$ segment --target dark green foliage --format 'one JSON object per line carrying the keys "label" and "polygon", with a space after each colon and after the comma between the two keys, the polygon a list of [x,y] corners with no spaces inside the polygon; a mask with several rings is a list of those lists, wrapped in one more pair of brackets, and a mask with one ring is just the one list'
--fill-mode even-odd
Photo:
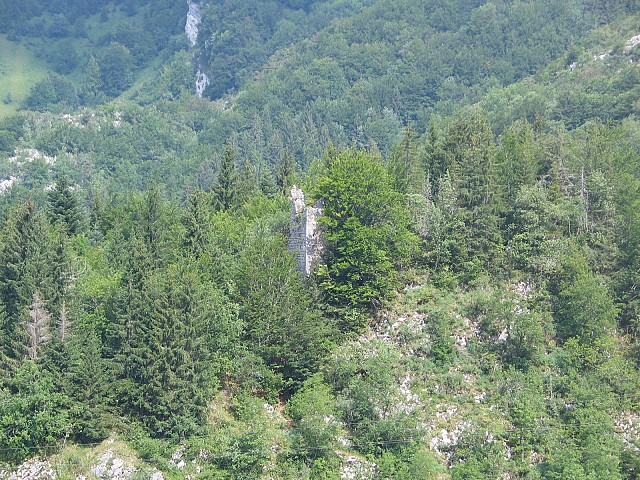
{"label": "dark green foliage", "polygon": [[56,181],[53,187],[48,194],[48,202],[50,222],[54,225],[58,224],[62,225],[66,232],[70,235],[76,235],[80,230],[81,222],[79,208],[76,196],[66,176],[61,174]]}
{"label": "dark green foliage", "polygon": [[80,85],[79,95],[85,105],[93,105],[99,102],[105,94],[102,91],[103,82],[101,78],[100,70],[100,66],[96,58],[92,55],[89,59],[84,69],[84,76]]}
{"label": "dark green foliage", "polygon": [[224,211],[229,209],[234,206],[238,195],[238,175],[236,161],[237,156],[233,147],[229,146],[225,146],[222,160],[219,167],[215,183],[213,187],[213,199],[215,206],[219,209]]}
{"label": "dark green foliage", "polygon": [[132,285],[128,288],[137,290],[129,293],[129,304],[118,321],[124,326],[126,335],[122,340],[122,359],[123,385],[126,389],[122,394],[128,412],[138,418],[154,436],[172,436],[183,437],[196,431],[202,422],[207,399],[213,385],[211,355],[207,341],[207,331],[215,326],[215,313],[208,310],[207,305],[211,303],[210,292],[203,291],[194,275],[182,267],[176,267],[164,272],[148,275],[141,285]]}
{"label": "dark green foliage", "polygon": [[0,281],[0,303],[5,308],[1,333],[2,356],[21,360],[26,350],[26,336],[21,327],[28,316],[28,310],[37,291],[40,298],[51,312],[51,306],[46,303],[55,300],[56,284],[54,269],[57,264],[53,250],[53,240],[45,220],[31,200],[13,210],[5,222],[1,257],[2,263]]}
{"label": "dark green foliage", "polygon": [[67,75],[72,72],[76,67],[78,65],[79,57],[77,50],[71,42],[63,40],[54,44],[44,52],[45,59],[57,74]]}
{"label": "dark green foliage", "polygon": [[0,122],[0,151],[9,153],[12,152],[20,137],[24,134],[26,119],[24,115],[20,114],[21,115],[14,115],[3,118]]}
{"label": "dark green foliage", "polygon": [[109,386],[113,379],[108,370],[108,364],[102,356],[100,339],[95,332],[87,328],[77,328],[73,333],[72,339],[65,346],[69,366],[64,376],[64,388],[70,399],[69,416],[73,426],[71,433],[74,438],[83,443],[101,441],[109,435],[110,420],[107,415],[107,407],[111,394]]}
{"label": "dark green foliage", "polygon": [[294,183],[295,173],[295,160],[289,151],[285,150],[284,154],[279,159],[275,166],[275,179],[277,187],[278,187],[283,195],[287,195],[289,190]]}
{"label": "dark green foliage", "polygon": [[392,180],[394,190],[400,193],[416,193],[421,191],[425,178],[418,160],[416,142],[416,132],[409,127],[406,127],[401,140],[390,152],[387,169]]}
{"label": "dark green foliage", "polygon": [[39,111],[67,111],[76,108],[79,104],[79,98],[75,86],[63,76],[51,75],[46,78],[32,87],[28,96],[23,103],[23,107],[27,109]]}
{"label": "dark green foliage", "polygon": [[[341,478],[342,470],[365,460],[377,464],[377,477],[396,480],[438,478],[609,479],[636,478],[637,442],[640,253],[639,84],[638,18],[631,1],[329,0],[200,3],[204,14],[196,47],[189,47],[183,33],[187,4],[175,1],[27,0],[19,4],[0,0],[2,48],[18,40],[59,73],[40,81],[22,105],[30,111],[0,120],[0,182],[12,177],[13,187],[1,192],[0,285],[0,460],[18,461],[46,446],[121,437],[168,477],[193,475],[196,463],[203,478]],[[304,279],[286,245],[290,207],[286,197],[295,179],[324,203],[324,257],[316,275]],[[192,95],[197,68],[211,79],[203,100]],[[184,472],[168,463],[176,441],[186,446]],[[90,233],[84,237],[83,213],[90,204]],[[15,107],[18,91],[12,87],[4,108]]]}
{"label": "dark green foliage", "polygon": [[261,356],[267,365],[279,373],[285,380],[287,389],[295,388],[314,371],[329,349],[333,332],[330,324],[320,316],[320,312],[315,309],[293,257],[286,249],[285,239],[278,235],[271,236],[266,232],[258,232],[250,241],[238,260],[237,283],[241,316],[246,326],[245,337],[251,349]]}
{"label": "dark green foliage", "polygon": [[[102,90],[108,97],[115,97],[131,86],[133,79],[135,64],[135,60],[128,48],[118,42],[113,42],[101,52],[97,59]],[[92,71],[88,69],[87,76],[93,75]]]}

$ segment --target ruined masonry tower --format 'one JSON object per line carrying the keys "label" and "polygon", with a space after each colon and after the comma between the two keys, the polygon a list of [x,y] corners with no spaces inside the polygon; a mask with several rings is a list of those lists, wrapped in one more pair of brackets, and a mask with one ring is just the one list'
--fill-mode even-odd
{"label": "ruined masonry tower", "polygon": [[291,200],[292,204],[290,234],[288,247],[290,251],[296,253],[300,270],[307,276],[311,273],[315,262],[319,259],[322,252],[322,237],[317,224],[317,218],[322,215],[321,203],[316,203],[314,207],[305,205],[305,200],[303,191],[294,185],[291,192]]}

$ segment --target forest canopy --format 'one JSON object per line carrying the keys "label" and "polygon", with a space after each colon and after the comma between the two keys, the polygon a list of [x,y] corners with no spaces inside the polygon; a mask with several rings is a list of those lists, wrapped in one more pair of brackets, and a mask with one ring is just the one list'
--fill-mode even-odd
{"label": "forest canopy", "polygon": [[[640,13],[634,1],[335,0],[195,3],[168,0],[0,2],[0,99],[0,458],[0,477],[37,456],[58,467],[60,478],[89,477],[108,450],[142,477],[241,479],[496,479],[635,479],[640,465],[639,302],[640,242]],[[314,222],[322,244],[309,275],[300,270],[292,240]],[[306,203],[292,213],[290,193],[294,184],[305,192]],[[184,32],[187,17],[198,30],[194,45]]]}

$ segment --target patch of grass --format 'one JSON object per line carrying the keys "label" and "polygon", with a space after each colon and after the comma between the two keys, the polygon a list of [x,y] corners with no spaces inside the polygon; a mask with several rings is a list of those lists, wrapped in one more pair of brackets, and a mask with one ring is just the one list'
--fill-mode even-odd
{"label": "patch of grass", "polygon": [[0,35],[0,119],[15,112],[22,101],[28,94],[31,87],[46,76],[48,72],[46,65],[35,57],[31,51],[22,44],[9,41],[5,35]]}

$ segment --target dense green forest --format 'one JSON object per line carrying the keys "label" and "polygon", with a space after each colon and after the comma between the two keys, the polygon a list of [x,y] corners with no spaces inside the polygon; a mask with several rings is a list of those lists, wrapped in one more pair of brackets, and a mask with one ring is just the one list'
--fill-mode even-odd
{"label": "dense green forest", "polygon": [[[186,2],[174,0],[0,2],[0,317],[0,480],[26,461],[42,460],[48,472],[18,478],[245,479],[452,479],[630,480],[638,478],[640,455],[640,7],[635,0],[291,0]],[[322,207],[318,225],[323,241],[311,275],[303,274],[290,244],[294,231],[289,194],[295,184],[306,193],[306,204]],[[130,469],[116,477],[116,457]],[[184,34],[190,21],[198,37]]]}

